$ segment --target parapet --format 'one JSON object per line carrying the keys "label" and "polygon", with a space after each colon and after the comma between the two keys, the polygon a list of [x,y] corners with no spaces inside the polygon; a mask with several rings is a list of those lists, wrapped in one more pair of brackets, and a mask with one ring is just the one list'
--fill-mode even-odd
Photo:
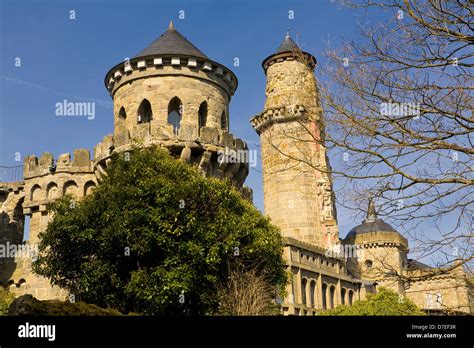
{"label": "parapet", "polygon": [[237,87],[238,82],[234,73],[223,65],[211,60],[198,57],[194,57],[185,55],[173,54],[175,55],[162,55],[142,57],[137,57],[120,63],[114,66],[107,74],[105,78],[105,84],[110,94],[113,96],[115,92],[122,84],[127,83],[136,79],[162,75],[167,76],[173,75],[180,76],[186,75],[186,76],[209,80],[219,85],[225,90],[229,97],[233,95]]}
{"label": "parapet", "polygon": [[39,159],[34,155],[26,157],[24,161],[24,176],[25,180],[30,178],[48,175],[61,172],[70,173],[88,173],[93,171],[93,166],[90,157],[90,153],[88,149],[75,149],[72,162],[70,159],[71,155],[68,153],[58,156],[57,160],[55,161],[53,154],[44,152]]}
{"label": "parapet", "polygon": [[104,137],[101,142],[100,142],[95,146],[94,147],[94,162],[98,162],[105,158],[108,158],[112,153],[115,147],[114,142],[114,136],[110,134]]}
{"label": "parapet", "polygon": [[375,231],[377,232],[372,232],[364,233],[349,235],[344,239],[344,244],[348,244],[363,245],[370,247],[379,247],[384,246],[391,247],[389,246],[401,247],[408,252],[408,243],[407,239],[397,232]]}
{"label": "parapet", "polygon": [[253,117],[250,121],[252,126],[256,131],[259,134],[267,127],[275,123],[279,123],[297,120],[303,120],[307,113],[305,107],[302,105],[294,105],[290,106],[284,106],[276,108],[270,108],[259,114]]}

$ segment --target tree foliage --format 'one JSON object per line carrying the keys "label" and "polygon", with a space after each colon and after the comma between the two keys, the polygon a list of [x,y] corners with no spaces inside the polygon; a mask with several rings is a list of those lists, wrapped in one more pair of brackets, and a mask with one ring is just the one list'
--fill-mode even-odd
{"label": "tree foliage", "polygon": [[50,208],[54,214],[45,232],[40,234],[40,255],[34,265],[35,272],[49,278],[53,284],[65,288],[79,300],[105,307],[113,307],[125,313],[130,311],[143,314],[172,315],[198,315],[214,313],[218,308],[217,286],[225,280],[231,267],[237,263],[246,267],[254,267],[277,292],[281,292],[286,282],[281,237],[278,230],[227,181],[205,177],[196,169],[173,158],[163,150],[152,148],[132,151],[126,156],[114,155],[103,180],[95,191],[78,203],[71,204],[71,197],[64,198],[54,203]]}
{"label": "tree foliage", "polygon": [[321,315],[369,316],[414,316],[425,315],[412,301],[406,298],[402,297],[398,294],[388,289],[382,287],[378,289],[377,294],[368,294],[367,299],[359,301],[355,301],[352,306],[342,305],[330,310],[322,312]]}
{"label": "tree foliage", "polygon": [[116,310],[109,308],[108,309],[102,308],[92,304],[88,304],[81,302],[77,302],[73,303],[68,301],[51,300],[39,301],[31,295],[23,295],[13,300],[8,309],[8,316],[22,316],[26,315],[33,316],[119,316],[123,314]]}
{"label": "tree foliage", "polygon": [[7,315],[8,311],[9,308],[14,299],[15,298],[13,294],[3,287],[0,287],[0,316]]}

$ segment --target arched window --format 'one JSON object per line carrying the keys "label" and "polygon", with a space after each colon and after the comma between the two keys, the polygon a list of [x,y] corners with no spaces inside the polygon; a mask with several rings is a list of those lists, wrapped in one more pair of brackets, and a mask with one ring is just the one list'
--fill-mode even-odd
{"label": "arched window", "polygon": [[48,184],[47,189],[47,198],[51,200],[54,199],[58,198],[59,194],[59,191],[58,186],[56,183],[52,182]]}
{"label": "arched window", "polygon": [[150,102],[146,99],[143,99],[138,109],[137,120],[138,118],[138,124],[147,123],[151,121],[152,119],[152,110]]}
{"label": "arched window", "polygon": [[95,189],[96,188],[96,184],[92,181],[88,181],[84,186],[84,196],[91,194]]}
{"label": "arched window", "polygon": [[345,299],[346,291],[343,287],[343,289],[341,289],[341,304],[344,305],[345,303]]}
{"label": "arched window", "polygon": [[351,289],[348,294],[348,299],[349,305],[352,305],[353,303],[353,292]]}
{"label": "arched window", "polygon": [[324,283],[323,282],[322,289],[322,309],[327,309],[327,285]]}
{"label": "arched window", "polygon": [[312,307],[316,307],[315,291],[316,285],[316,283],[313,279],[310,284],[310,293],[309,306]]}
{"label": "arched window", "polygon": [[176,136],[178,135],[181,123],[183,106],[181,101],[178,97],[174,97],[169,103],[168,108],[168,117],[167,122],[173,126],[173,131]]}
{"label": "arched window", "polygon": [[301,288],[302,294],[302,304],[306,306],[307,303],[306,294],[307,279],[303,278],[302,281],[302,290]]}
{"label": "arched window", "polygon": [[334,302],[335,288],[336,287],[332,286],[330,288],[330,299],[329,304],[331,309],[334,308]]}
{"label": "arched window", "polygon": [[225,109],[222,113],[221,118],[221,129],[227,131],[228,129],[227,115]]}
{"label": "arched window", "polygon": [[30,198],[32,201],[36,201],[44,199],[43,198],[41,188],[39,185],[34,185],[32,189],[31,188]]}
{"label": "arched window", "polygon": [[70,195],[75,198],[78,197],[78,189],[77,184],[73,181],[71,180],[67,182],[64,185],[63,189],[64,195]]}
{"label": "arched window", "polygon": [[126,112],[123,106],[122,106],[119,111],[118,117],[121,119],[126,119]]}
{"label": "arched window", "polygon": [[206,127],[207,123],[208,105],[206,101],[202,102],[199,108],[198,117],[198,125],[200,131],[201,127]]}

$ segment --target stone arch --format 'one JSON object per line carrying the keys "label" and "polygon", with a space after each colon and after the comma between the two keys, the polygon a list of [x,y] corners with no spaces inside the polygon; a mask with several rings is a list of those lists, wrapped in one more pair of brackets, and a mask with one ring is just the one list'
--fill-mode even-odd
{"label": "stone arch", "polygon": [[353,304],[353,298],[354,292],[351,290],[349,290],[348,295],[348,304],[351,305]]}
{"label": "stone arch", "polygon": [[305,307],[307,304],[306,292],[307,286],[307,279],[305,278],[302,279],[301,288],[301,293],[302,303]]}
{"label": "stone arch", "polygon": [[137,123],[140,124],[145,123],[149,123],[153,118],[151,103],[145,98],[146,99],[143,99],[139,106],[137,113]]}
{"label": "stone arch", "polygon": [[322,285],[322,309],[325,310],[327,309],[327,285],[328,284],[324,283]]}
{"label": "stone arch", "polygon": [[333,309],[335,305],[335,290],[336,290],[334,285],[331,285],[329,291],[329,305],[331,309]]}
{"label": "stone arch", "polygon": [[124,107],[122,106],[119,111],[118,116],[119,119],[125,120],[127,117],[127,115]]}
{"label": "stone arch", "polygon": [[43,193],[40,185],[39,184],[35,184],[32,188],[30,194],[30,200],[35,201],[41,200],[43,197]]}
{"label": "stone arch", "polygon": [[[10,243],[17,244],[22,242],[24,236],[25,222],[25,216],[23,212],[24,195],[18,195],[14,194],[13,199],[9,202],[7,210],[7,218],[10,217],[10,220],[6,228],[10,232],[8,232]],[[7,231],[3,231],[5,237],[5,232]]]}
{"label": "stone arch", "polygon": [[344,305],[345,303],[346,290],[347,289],[343,288],[341,290],[341,304]]}
{"label": "stone arch", "polygon": [[[7,242],[16,245],[21,244],[23,240],[25,229],[25,216],[23,213],[23,205],[25,198],[25,194],[22,190],[18,192],[10,191],[5,187],[0,190],[0,196],[2,197],[2,201],[0,201],[0,234],[1,244],[5,244]],[[2,262],[0,266],[0,283],[4,283],[10,279],[17,268],[17,263],[14,262],[12,255],[3,255]]]}
{"label": "stone arch", "polygon": [[75,198],[79,197],[78,192],[78,187],[75,181],[71,180],[69,180],[64,184],[63,193],[65,195],[70,195]]}
{"label": "stone arch", "polygon": [[50,182],[47,186],[47,191],[46,189],[47,194],[47,198],[48,200],[52,200],[58,198],[59,198],[60,195],[58,185],[54,182]]}
{"label": "stone arch", "polygon": [[90,194],[95,190],[96,186],[95,182],[94,182],[91,180],[85,183],[83,192],[84,196],[86,196]]}
{"label": "stone arch", "polygon": [[182,102],[179,98],[175,96],[170,101],[168,105],[168,112],[167,123],[173,126],[173,132],[176,137],[178,135],[181,124],[183,113],[183,106]]}
{"label": "stone arch", "polygon": [[310,290],[309,305],[310,307],[314,307],[315,309],[317,301],[316,296],[316,281],[314,280],[313,279],[310,283]]}

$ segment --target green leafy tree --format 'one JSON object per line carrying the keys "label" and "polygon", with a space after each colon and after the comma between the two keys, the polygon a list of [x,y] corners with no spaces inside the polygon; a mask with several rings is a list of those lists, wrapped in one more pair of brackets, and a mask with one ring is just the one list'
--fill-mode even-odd
{"label": "green leafy tree", "polygon": [[10,306],[14,299],[15,298],[13,294],[8,291],[8,289],[6,289],[0,286],[0,316],[8,315],[7,314]]}
{"label": "green leafy tree", "polygon": [[200,315],[216,313],[218,306],[218,287],[227,277],[234,264],[256,268],[276,293],[282,292],[287,279],[282,253],[282,241],[278,230],[227,181],[205,177],[195,168],[170,156],[166,151],[154,147],[147,149],[133,150],[126,156],[115,155],[107,169],[107,175],[93,193],[77,203],[71,204],[71,196],[56,201],[50,208],[54,215],[45,232],[40,234],[40,255],[34,265],[35,272],[49,278],[52,283],[66,289],[78,299],[104,307],[116,308],[124,313],[132,312],[144,314],[171,315]]}
{"label": "green leafy tree", "polygon": [[334,309],[321,312],[321,315],[369,316],[413,316],[426,315],[410,300],[403,297],[391,290],[381,287],[376,294],[368,294],[366,300],[355,301],[352,306],[342,305],[335,308]]}

